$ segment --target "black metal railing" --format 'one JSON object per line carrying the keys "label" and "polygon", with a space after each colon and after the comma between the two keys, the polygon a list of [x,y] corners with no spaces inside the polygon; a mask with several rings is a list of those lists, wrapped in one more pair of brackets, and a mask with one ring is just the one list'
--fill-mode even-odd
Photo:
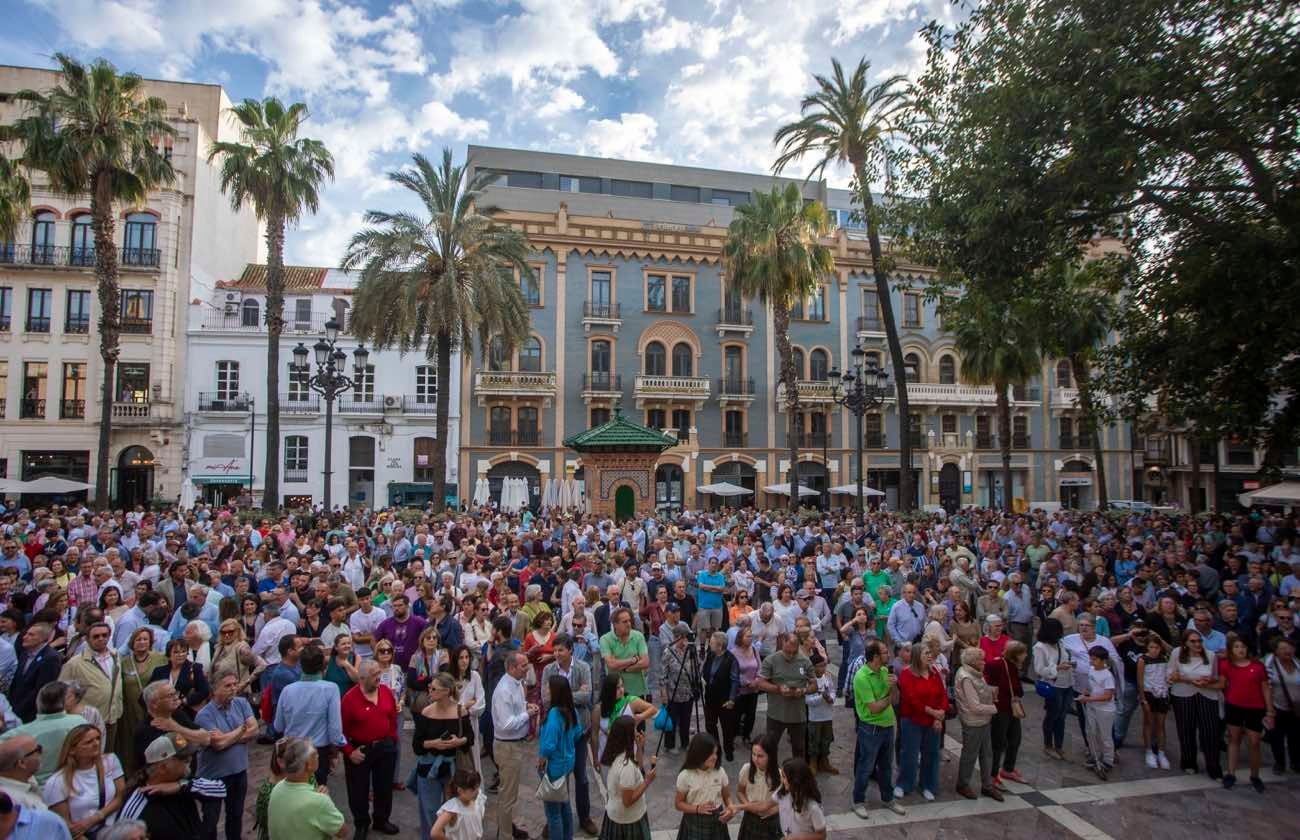
{"label": "black metal railing", "polygon": [[152,319],[122,317],[120,327],[122,333],[127,334],[146,335],[152,333]]}
{"label": "black metal railing", "polygon": [[79,247],[75,246],[69,249],[68,264],[72,266],[83,267],[93,267],[95,264],[95,249],[92,247]]}
{"label": "black metal railing", "polygon": [[1031,446],[1031,440],[1029,435],[1018,435],[1012,434],[1012,449],[1029,449]]}
{"label": "black metal railing", "polygon": [[51,318],[47,316],[28,316],[26,326],[26,331],[30,333],[49,333],[51,330]]}
{"label": "black metal railing", "polygon": [[718,381],[719,394],[729,396],[753,396],[755,393],[755,381],[751,378],[737,378],[722,377]]}
{"label": "black metal railing", "polygon": [[367,414],[383,413],[384,408],[382,400],[373,398],[367,399],[359,399],[348,397],[344,397],[339,400],[338,409],[340,413]]}
{"label": "black metal railing", "polygon": [[21,418],[26,419],[44,419],[46,414],[46,399],[35,399],[23,398],[21,406]]}
{"label": "black metal railing", "polygon": [[250,396],[246,393],[198,393],[198,410],[210,412],[248,412],[250,405]]}
{"label": "black metal railing", "polygon": [[160,264],[161,251],[157,249],[150,249],[135,247],[123,247],[120,252],[120,264],[125,267],[157,268]]}
{"label": "black metal railing", "polygon": [[886,448],[886,434],[883,432],[866,432],[864,435],[864,448],[869,449],[882,449]]}
{"label": "black metal railing", "polygon": [[495,445],[499,446],[506,445],[511,445],[513,442],[513,435],[511,429],[491,428],[488,433],[488,441],[490,445]]}
{"label": "black metal railing", "polygon": [[77,399],[63,399],[61,403],[60,415],[61,419],[85,419],[85,400]]}
{"label": "black metal railing", "polygon": [[1036,386],[1016,385],[1012,387],[1012,397],[1013,401],[1021,402],[1028,401],[1037,401],[1041,399],[1041,389]]}
{"label": "black metal railing", "polygon": [[315,414],[320,411],[319,396],[312,394],[296,394],[281,393],[279,403],[280,411],[284,414]]}
{"label": "black metal railing", "polygon": [[308,469],[285,468],[283,472],[283,480],[287,483],[306,483],[308,480]]}
{"label": "black metal railing", "polygon": [[725,325],[751,327],[753,326],[753,320],[752,309],[748,308],[732,307],[725,307],[718,310],[718,324]]}
{"label": "black metal railing", "polygon": [[65,326],[64,330],[65,334],[88,334],[90,325],[90,321],[88,317],[86,318],[68,318],[65,322]]}
{"label": "black metal railing", "polygon": [[748,446],[748,433],[741,431],[724,431],[723,438],[723,443],[726,448],[744,448]]}
{"label": "black metal railing", "polygon": [[540,440],[540,430],[536,427],[520,427],[516,432],[516,444],[523,446],[535,446],[539,444]]}
{"label": "black metal railing", "polygon": [[975,445],[976,449],[987,450],[991,450],[996,448],[996,439],[994,435],[990,433],[976,433],[975,438]]}
{"label": "black metal railing", "polygon": [[621,375],[606,373],[589,373],[583,375],[583,390],[593,392],[617,392],[622,390]]}
{"label": "black metal railing", "polygon": [[405,395],[403,398],[403,412],[412,415],[432,416],[436,414],[436,395],[420,396]]}
{"label": "black metal railing", "polygon": [[[0,244],[0,264],[15,265],[62,266],[93,268],[96,264],[94,248],[45,245]],[[161,250],[126,246],[119,249],[119,265],[128,268],[158,268],[161,261]]]}
{"label": "black metal railing", "polygon": [[804,448],[813,449],[819,449],[830,444],[830,437],[828,433],[822,432],[808,432],[799,436],[799,445]]}
{"label": "black metal railing", "polygon": [[7,407],[7,398],[0,397],[0,419],[4,419]]}
{"label": "black metal railing", "polygon": [[621,318],[621,305],[617,303],[606,302],[586,301],[584,305],[584,317],[591,318],[607,319],[612,320]]}
{"label": "black metal railing", "polygon": [[884,332],[883,320],[878,317],[863,316],[857,317],[857,331],[862,332]]}

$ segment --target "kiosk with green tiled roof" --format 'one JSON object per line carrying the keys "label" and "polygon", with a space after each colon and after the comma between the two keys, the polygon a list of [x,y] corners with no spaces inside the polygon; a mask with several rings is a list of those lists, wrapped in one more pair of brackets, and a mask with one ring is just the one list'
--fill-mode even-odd
{"label": "kiosk with green tiled roof", "polygon": [[603,517],[611,516],[621,523],[633,518],[640,511],[653,510],[653,477],[656,463],[661,453],[677,444],[677,440],[672,436],[636,423],[616,412],[614,418],[607,422],[570,436],[563,441],[564,446],[582,454],[586,492],[593,514]]}

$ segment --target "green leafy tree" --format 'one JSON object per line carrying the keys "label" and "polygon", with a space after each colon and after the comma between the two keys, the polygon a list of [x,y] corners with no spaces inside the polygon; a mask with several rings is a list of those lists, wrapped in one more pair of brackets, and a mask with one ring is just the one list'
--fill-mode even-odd
{"label": "green leafy tree", "polygon": [[1037,312],[1027,296],[1013,295],[1002,298],[992,296],[977,287],[971,287],[961,298],[943,303],[946,324],[953,333],[957,350],[962,356],[962,378],[975,385],[992,385],[995,391],[998,428],[998,441],[1002,463],[1003,502],[1005,509],[1010,509],[1014,488],[1011,464],[1012,442],[1012,421],[1009,391],[1012,386],[1024,384],[1039,371],[1040,357],[1038,346]]}
{"label": "green leafy tree", "polygon": [[102,505],[109,504],[109,463],[115,371],[120,351],[120,299],[114,205],[136,205],[144,202],[151,189],[174,182],[175,172],[156,144],[177,132],[166,119],[167,104],[162,98],[146,94],[144,79],[134,73],[120,73],[108,60],[100,59],[87,65],[59,52],[55,57],[61,74],[57,83],[47,91],[22,90],[16,97],[27,105],[25,114],[5,133],[23,145],[23,164],[46,175],[51,189],[69,196],[89,196],[95,252],[95,275],[100,312],[98,324],[103,375],[95,485],[95,500]]}
{"label": "green leafy tree", "polygon": [[723,245],[727,282],[734,291],[744,297],[756,297],[773,307],[775,343],[781,366],[780,378],[786,401],[790,496],[792,510],[798,506],[797,447],[795,432],[800,403],[793,352],[789,338],[790,312],[795,303],[807,297],[833,270],[833,252],[819,241],[830,233],[829,215],[819,201],[805,203],[801,191],[793,183],[774,189],[769,193],[754,192],[752,202],[737,208]]}
{"label": "green leafy tree", "polygon": [[493,340],[510,350],[528,335],[530,320],[518,278],[533,276],[527,261],[530,246],[521,231],[495,221],[499,209],[481,204],[484,190],[495,176],[485,170],[470,174],[470,163],[454,165],[451,149],[444,149],[441,164],[436,167],[421,154],[413,155],[413,165],[390,173],[389,180],[416,195],[422,212],[368,210],[363,219],[368,227],[352,236],[341,267],[362,271],[353,309],[353,333],[379,348],[397,348],[402,354],[422,350],[437,367],[436,445],[432,465],[434,507],[441,511],[445,497],[446,449],[452,357],[454,350],[472,348],[476,334],[484,355]]}
{"label": "green leafy tree", "polygon": [[[866,82],[871,63],[862,58],[851,76],[846,76],[839,60],[832,59],[832,76],[814,76],[817,90],[802,99],[801,118],[778,129],[773,137],[779,153],[773,168],[778,174],[807,155],[817,159],[808,177],[821,175],[828,166],[847,164],[853,172],[852,188],[863,210],[878,299],[897,390],[897,408],[901,430],[910,429],[910,405],[906,386],[907,376],[888,278],[891,263],[884,255],[881,244],[882,212],[871,192],[871,182],[883,178],[889,182],[893,170],[892,161],[908,143],[918,114],[905,77],[894,75],[873,86]],[[900,504],[903,512],[914,508],[916,493],[911,469],[900,469]],[[900,464],[911,464],[911,438],[906,432],[900,434]]]}
{"label": "green leafy tree", "polygon": [[29,212],[30,200],[30,184],[19,164],[15,161],[0,157],[0,243],[12,242],[19,225]]}
{"label": "green leafy tree", "polygon": [[268,97],[263,100],[246,99],[229,109],[239,124],[240,142],[215,141],[208,151],[208,162],[220,161],[220,184],[236,211],[249,204],[264,224],[268,255],[265,318],[267,329],[267,390],[264,402],[267,411],[263,505],[276,508],[280,502],[280,430],[279,419],[280,344],[284,323],[284,245],[286,228],[300,219],[304,212],[315,213],[319,207],[319,192],[323,184],[334,177],[334,158],[321,141],[298,136],[308,116],[308,109],[300,102],[286,107],[277,97]]}

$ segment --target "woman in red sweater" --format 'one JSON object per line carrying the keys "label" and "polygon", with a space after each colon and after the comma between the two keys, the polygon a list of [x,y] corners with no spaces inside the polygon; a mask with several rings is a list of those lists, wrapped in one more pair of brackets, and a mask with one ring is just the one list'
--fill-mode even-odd
{"label": "woman in red sweater", "polygon": [[992,719],[991,728],[994,776],[993,781],[995,786],[1002,787],[1002,780],[1008,780],[1023,783],[1023,778],[1015,768],[1022,733],[1021,728],[1023,688],[1019,678],[1020,669],[1028,652],[1024,644],[1017,641],[1010,641],[1004,647],[1004,653],[1001,659],[986,659],[984,670],[985,681],[997,688],[996,699],[997,712]]}
{"label": "woman in red sweater", "polygon": [[1235,774],[1243,733],[1247,738],[1249,750],[1250,782],[1257,792],[1263,793],[1264,785],[1260,777],[1262,732],[1274,725],[1274,711],[1267,673],[1263,665],[1252,657],[1245,642],[1234,635],[1230,635],[1226,655],[1220,663],[1220,672],[1224,679],[1225,721],[1228,731],[1227,763],[1222,781],[1224,788],[1231,788],[1236,782]]}
{"label": "woman in red sweater", "polygon": [[894,796],[900,798],[912,793],[917,787],[919,758],[920,786],[923,797],[928,801],[934,799],[939,781],[939,755],[949,701],[943,677],[935,666],[929,648],[926,644],[913,644],[911,649],[910,665],[899,675],[900,765]]}

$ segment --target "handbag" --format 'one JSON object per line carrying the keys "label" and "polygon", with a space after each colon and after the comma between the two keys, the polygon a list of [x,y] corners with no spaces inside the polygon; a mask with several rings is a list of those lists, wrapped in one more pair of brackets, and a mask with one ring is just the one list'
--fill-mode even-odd
{"label": "handbag", "polygon": [[[1034,684],[1036,693],[1045,700],[1050,699],[1055,695],[1055,685],[1051,682],[1040,679],[1036,679]],[[1058,644],[1058,667],[1061,660],[1061,654]]]}
{"label": "handbag", "polygon": [[655,729],[665,733],[673,731],[673,722],[669,713],[667,704],[665,703],[660,706],[655,718],[653,725]]}
{"label": "handbag", "polygon": [[567,774],[556,780],[550,780],[547,774],[544,770],[541,774],[539,784],[536,792],[538,799],[544,802],[567,802],[569,798]]}
{"label": "handbag", "polygon": [[1013,718],[1022,719],[1026,717],[1026,713],[1022,701],[1014,695],[1017,678],[1006,659],[1004,657],[1003,661],[1009,682],[1008,683],[1008,690],[1010,694],[1010,707]]}

